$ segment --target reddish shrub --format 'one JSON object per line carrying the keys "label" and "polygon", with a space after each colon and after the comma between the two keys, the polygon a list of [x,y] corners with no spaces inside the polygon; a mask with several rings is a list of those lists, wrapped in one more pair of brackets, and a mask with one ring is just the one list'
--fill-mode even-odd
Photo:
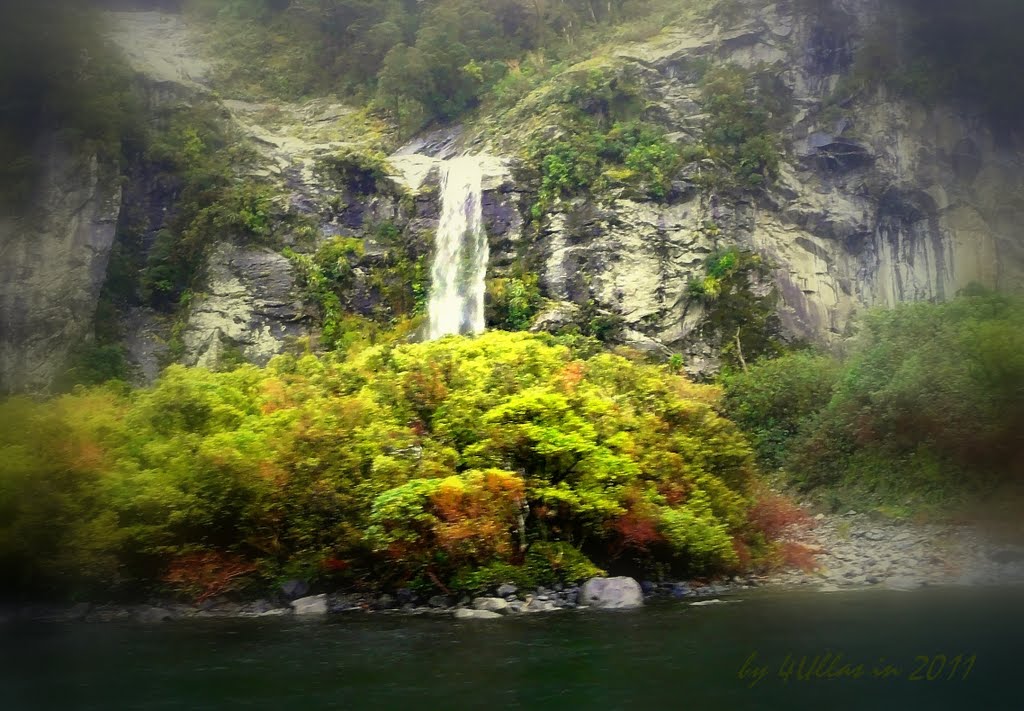
{"label": "reddish shrub", "polygon": [[754,556],[749,545],[738,537],[733,537],[732,542],[733,548],[736,554],[736,563],[735,568],[740,571],[747,571],[753,567]]}
{"label": "reddish shrub", "polygon": [[760,531],[770,540],[778,539],[788,530],[795,528],[806,528],[812,526],[812,520],[805,511],[789,498],[772,492],[763,492],[757,499],[755,503],[748,512],[748,519],[750,523],[756,530]]}
{"label": "reddish shrub", "polygon": [[662,537],[657,529],[657,521],[634,510],[630,510],[624,515],[612,521],[611,527],[620,537],[618,548],[620,552],[626,549],[633,549],[642,552],[646,552],[651,544],[660,541]]}
{"label": "reddish shrub", "polygon": [[224,553],[210,551],[185,554],[176,557],[169,565],[163,580],[179,592],[193,598],[197,603],[236,589],[243,583],[245,577],[256,571],[254,564],[238,556]]}
{"label": "reddish shrub", "polygon": [[811,572],[819,567],[815,555],[818,549],[797,542],[787,541],[781,544],[780,552],[782,565],[787,568],[797,568],[805,572]]}

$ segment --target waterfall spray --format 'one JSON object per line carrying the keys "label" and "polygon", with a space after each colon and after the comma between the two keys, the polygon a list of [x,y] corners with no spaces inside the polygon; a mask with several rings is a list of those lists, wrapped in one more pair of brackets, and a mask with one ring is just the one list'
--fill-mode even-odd
{"label": "waterfall spray", "polygon": [[478,333],[484,331],[484,308],[485,276],[489,255],[487,238],[483,228],[481,199],[482,193],[482,168],[478,158],[465,157],[448,160],[442,167],[442,213],[435,240],[435,254],[431,272],[432,282],[428,310],[429,338],[434,339],[450,334]]}

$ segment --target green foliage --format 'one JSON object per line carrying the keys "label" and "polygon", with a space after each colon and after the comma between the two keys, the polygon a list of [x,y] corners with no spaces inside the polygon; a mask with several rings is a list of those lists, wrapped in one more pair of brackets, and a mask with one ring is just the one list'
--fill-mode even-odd
{"label": "green foliage", "polygon": [[[707,261],[705,278],[691,282],[688,286],[689,298],[701,301],[706,310],[701,332],[705,339],[720,346],[723,363],[728,368],[740,368],[745,361],[752,362],[759,358],[778,355],[782,349],[781,329],[775,307],[777,295],[773,288],[757,288],[771,281],[771,273],[758,255],[733,248],[711,256]],[[708,224],[704,228],[717,232],[717,226]]]}
{"label": "green foliage", "polygon": [[702,176],[707,185],[720,189],[751,189],[760,187],[777,174],[780,159],[779,139],[773,127],[782,111],[782,105],[771,88],[765,83],[763,74],[755,75],[737,65],[724,65],[710,70],[701,81],[701,105],[706,114],[703,143],[708,155],[715,162],[715,171]]}
{"label": "green foliage", "polygon": [[812,419],[831,398],[839,373],[839,363],[830,357],[804,351],[786,354],[774,359],[762,359],[745,370],[732,370],[721,379],[725,389],[724,405],[726,414],[750,435],[760,462],[765,469],[776,469],[784,465],[795,437],[810,426]]}
{"label": "green foliage", "polygon": [[351,285],[353,274],[353,263],[365,253],[363,243],[360,239],[336,237],[322,245],[314,255],[301,254],[287,248],[283,253],[297,267],[297,282],[305,288],[306,299],[316,304],[320,311],[321,329],[321,347],[332,350],[346,343],[347,327],[352,324],[347,318],[342,298],[345,292]]}
{"label": "green foliage", "polygon": [[30,590],[74,597],[92,585],[116,580],[118,565],[117,555],[126,533],[119,525],[116,512],[109,508],[107,461],[102,443],[117,439],[124,407],[120,397],[111,392],[100,389],[53,400],[45,405],[19,397],[0,403],[0,420],[11,425],[0,431],[0,563],[11,590]]}
{"label": "green foliage", "polygon": [[[397,584],[423,580],[473,589],[504,579],[541,582],[574,581],[626,564],[694,572],[733,566],[736,546],[755,534],[747,522],[752,453],[738,429],[715,413],[717,390],[605,353],[582,360],[551,337],[494,331],[475,339],[452,337],[427,344],[371,346],[348,357],[281,356],[265,369],[242,365],[225,373],[171,366],[151,390],[77,389],[74,394],[39,403],[16,399],[0,403],[0,415],[15,426],[0,433],[0,565],[12,591],[66,594],[98,587],[125,592],[160,589],[205,595],[297,574],[342,585],[369,579]],[[346,246],[334,244],[333,253],[344,259]]]}
{"label": "green foliage", "polygon": [[836,500],[846,497],[874,506],[946,505],[1018,480],[1023,453],[1018,432],[1024,421],[1024,360],[1020,355],[1024,305],[1020,299],[973,289],[947,304],[907,304],[892,310],[872,311],[863,318],[852,354],[843,362],[802,352],[755,364],[745,373],[731,373],[724,378],[726,412],[751,435],[760,457],[766,466],[784,466],[799,484],[808,489],[829,488]]}
{"label": "green foliage", "polygon": [[551,141],[539,141],[529,149],[530,162],[540,167],[541,183],[536,203],[530,208],[533,219],[540,219],[558,200],[582,194],[600,193],[616,186],[630,186],[648,198],[662,199],[668,194],[672,176],[680,164],[680,150],[667,140],[662,132],[652,125],[638,121],[615,123],[607,130],[602,130],[597,120],[581,114],[567,125],[561,137]]}
{"label": "green foliage", "polygon": [[79,347],[72,352],[70,359],[71,363],[68,370],[54,387],[57,391],[69,389],[74,385],[96,385],[113,380],[127,380],[128,368],[124,347],[116,343],[105,343],[93,342]]}
{"label": "green foliage", "polygon": [[370,284],[380,294],[382,301],[377,319],[382,322],[404,317],[421,317],[426,315],[430,281],[430,271],[425,254],[419,252],[419,247],[413,235],[402,230],[391,221],[384,221],[371,230],[372,238],[386,249],[382,262],[369,266]]}
{"label": "green foliage", "polygon": [[523,275],[505,278],[495,278],[487,281],[486,320],[489,327],[512,331],[526,330],[530,325],[541,304],[541,295],[536,274],[528,273]]}
{"label": "green foliage", "polygon": [[291,99],[317,94],[338,93],[362,101],[369,100],[376,109],[390,116],[407,136],[431,122],[451,120],[474,108],[485,96],[512,103],[546,75],[544,53],[574,57],[586,56],[599,40],[609,38],[618,31],[646,36],[660,30],[681,8],[670,0],[629,0],[602,2],[595,0],[440,0],[428,3],[411,3],[404,0],[293,0],[289,2],[189,0],[188,9],[208,30],[206,40],[218,61],[218,81],[238,94],[255,97],[276,96]]}
{"label": "green foliage", "polygon": [[164,184],[176,195],[174,209],[158,233],[139,277],[139,292],[144,303],[166,309],[177,307],[184,292],[193,287],[210,247],[222,241],[269,243],[275,239],[277,229],[287,229],[291,218],[275,207],[276,193],[269,186],[236,177],[235,171],[247,163],[250,156],[230,134],[218,111],[210,106],[198,105],[188,109],[170,108],[161,118],[159,127],[148,138],[142,158],[158,176],[157,182]]}
{"label": "green foliage", "polygon": [[[353,346],[381,342],[408,335],[425,314],[429,283],[429,275],[425,255],[417,255],[411,239],[394,222],[386,221],[366,229],[366,238],[336,237],[322,244],[313,255],[303,254],[286,247],[283,253],[296,265],[297,282],[304,288],[306,300],[316,306],[321,326],[320,345],[323,349],[344,351]],[[373,294],[377,303],[372,313],[365,316],[356,315],[356,296]],[[384,249],[383,255],[366,258],[364,239],[370,239]],[[356,265],[365,276],[360,281],[355,280]]]}
{"label": "green foliage", "polygon": [[987,488],[1018,476],[1022,454],[1018,432],[1024,420],[1024,360],[1021,353],[1024,306],[1019,299],[973,290],[951,302],[943,305],[911,304],[890,311],[872,312],[863,322],[856,350],[844,366],[833,395],[814,422],[804,428],[790,464],[806,485],[845,484],[886,501],[904,503],[908,497],[936,501]]}

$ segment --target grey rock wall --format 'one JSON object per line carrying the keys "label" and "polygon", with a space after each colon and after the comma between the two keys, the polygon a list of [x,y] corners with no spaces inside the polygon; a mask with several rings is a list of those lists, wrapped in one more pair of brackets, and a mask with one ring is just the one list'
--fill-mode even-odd
{"label": "grey rock wall", "polygon": [[[714,369],[716,361],[700,334],[704,308],[686,295],[687,282],[703,277],[706,256],[732,245],[759,253],[773,270],[782,324],[790,336],[826,343],[836,342],[847,334],[855,314],[869,307],[891,307],[907,301],[945,301],[971,283],[1019,291],[1024,285],[1024,243],[1018,226],[1024,223],[1024,142],[1021,135],[1000,134],[972,107],[947,105],[925,106],[877,87],[849,98],[839,119],[824,106],[883,17],[883,5],[873,0],[833,0],[819,13],[805,13],[794,3],[774,3],[729,27],[712,25],[668,29],[652,39],[618,48],[615,62],[639,81],[650,104],[649,113],[682,142],[700,140],[699,67],[708,58],[770,72],[793,113],[783,132],[785,154],[780,176],[766,193],[740,198],[684,190],[666,204],[605,196],[570,204],[551,217],[535,245],[542,255],[541,280],[551,298],[583,304],[590,300],[622,316],[626,328],[686,354],[699,370]],[[703,228],[709,220],[721,229],[712,233]]]}
{"label": "grey rock wall", "polygon": [[51,140],[41,147],[38,155],[45,171],[32,203],[19,210],[20,215],[0,217],[0,393],[44,390],[66,369],[69,352],[91,336],[91,326],[104,280],[120,206],[121,188],[113,175],[95,159]]}

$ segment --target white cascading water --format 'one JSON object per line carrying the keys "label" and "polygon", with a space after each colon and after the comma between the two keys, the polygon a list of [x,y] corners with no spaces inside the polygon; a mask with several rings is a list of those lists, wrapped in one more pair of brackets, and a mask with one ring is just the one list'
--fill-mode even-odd
{"label": "white cascading water", "polygon": [[429,338],[434,339],[451,334],[479,333],[484,330],[484,307],[485,277],[489,256],[488,242],[483,227],[481,198],[483,173],[480,161],[473,157],[463,157],[446,161],[442,167],[442,212],[435,240],[435,254],[431,272],[432,282],[428,310]]}

